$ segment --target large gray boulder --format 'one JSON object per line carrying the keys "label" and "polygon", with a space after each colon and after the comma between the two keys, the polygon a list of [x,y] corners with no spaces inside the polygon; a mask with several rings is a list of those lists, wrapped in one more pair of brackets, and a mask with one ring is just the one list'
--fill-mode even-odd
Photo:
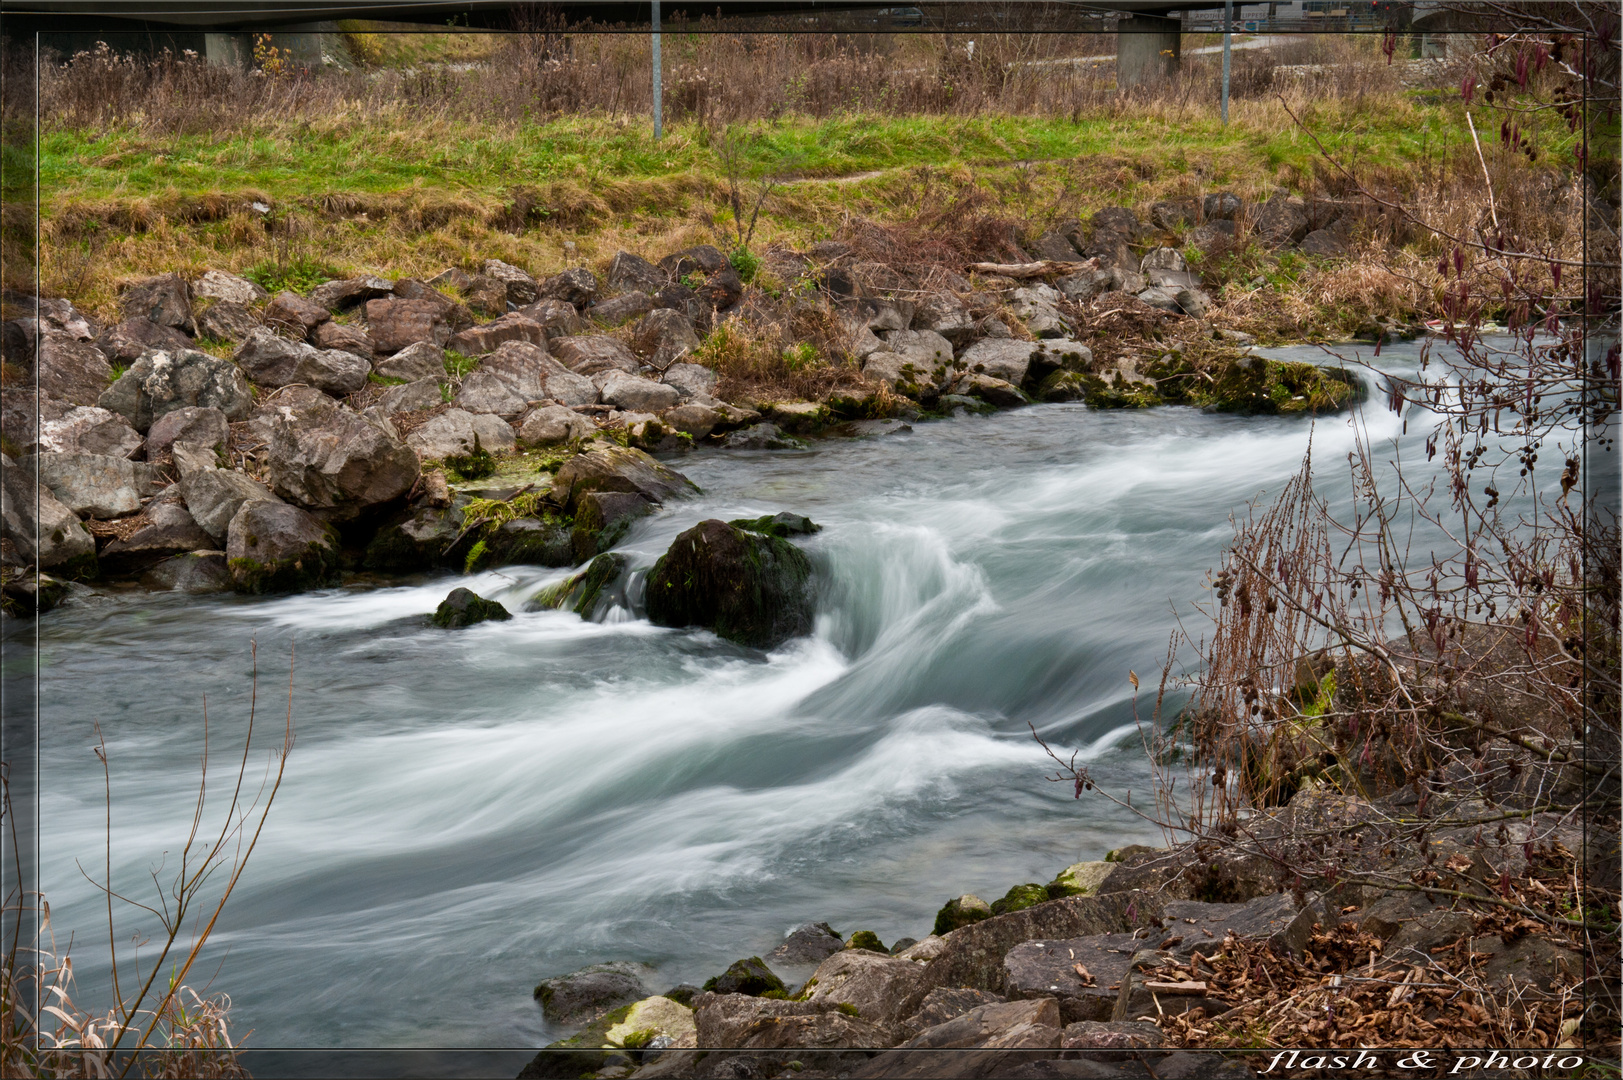
{"label": "large gray boulder", "polygon": [[196,550],[162,560],[143,575],[141,581],[148,588],[196,594],[214,593],[232,590],[233,582],[225,552],[217,550]]}
{"label": "large gray boulder", "polygon": [[1010,339],[997,339],[987,338],[967,348],[959,359],[969,373],[980,374],[1018,386],[1026,379],[1036,347],[1035,343]]}
{"label": "large gray boulder", "polygon": [[524,396],[517,394],[507,382],[490,373],[479,371],[467,376],[462,383],[462,387],[455,400],[456,407],[471,413],[482,413],[516,417],[527,409],[528,401]]}
{"label": "large gray boulder", "polygon": [[583,438],[593,433],[595,427],[589,419],[571,409],[557,405],[547,405],[530,410],[522,419],[517,430],[517,441],[526,446],[544,446],[560,444]]}
{"label": "large gray boulder", "polygon": [[542,325],[549,339],[580,334],[586,327],[586,323],[572,305],[560,300],[544,299],[520,309],[518,313]]}
{"label": "large gray boulder", "polygon": [[309,300],[331,312],[345,311],[369,300],[385,298],[393,294],[395,286],[389,280],[375,276],[368,275],[355,278],[325,282],[310,291]]}
{"label": "large gray boulder", "polygon": [[953,345],[944,337],[933,330],[895,330],[882,333],[886,351],[904,356],[922,370],[929,371],[951,365],[954,354]]}
{"label": "large gray boulder", "polygon": [[375,405],[385,416],[402,412],[419,411],[434,408],[443,402],[443,378],[425,377],[403,385],[390,386],[377,400]]}
{"label": "large gray boulder", "polygon": [[506,291],[507,301],[519,307],[533,303],[537,300],[539,292],[536,280],[519,268],[500,260],[491,259],[485,261],[481,269],[484,274],[502,283]]}
{"label": "large gray boulder", "polygon": [[698,350],[700,343],[691,323],[684,313],[671,308],[659,308],[648,313],[635,328],[634,345],[636,353],[656,368],[665,368],[684,355],[689,355]]}
{"label": "large gray boulder", "polygon": [[926,295],[918,304],[915,310],[912,324],[914,329],[931,331],[956,344],[966,344],[975,334],[975,319],[965,304],[950,293],[939,292]]}
{"label": "large gray boulder", "polygon": [[154,421],[170,412],[191,406],[219,409],[231,422],[245,419],[252,406],[252,394],[242,371],[230,362],[196,351],[184,351],[179,353],[151,352],[142,355],[98,400],[99,406],[125,416],[138,431],[146,432]]}
{"label": "large gray boulder", "polygon": [[512,450],[516,442],[512,427],[500,417],[492,414],[474,414],[461,409],[453,408],[432,418],[409,434],[406,440],[407,445],[425,460],[435,460],[470,454],[476,446],[487,452],[496,453]]}
{"label": "large gray boulder", "polygon": [[19,459],[17,466],[30,476],[37,468],[40,485],[49,490],[55,499],[75,514],[102,519],[109,519],[135,513],[141,505],[135,465],[127,459],[80,453],[44,453]]}
{"label": "large gray boulder", "polygon": [[546,396],[546,378],[552,374],[569,374],[568,369],[550,357],[542,344],[528,341],[511,341],[502,344],[481,362],[479,372],[501,379],[520,397],[530,400],[540,399]]}
{"label": "large gray boulder", "polygon": [[102,569],[122,575],[143,570],[171,556],[213,547],[214,540],[191,516],[176,490],[172,495],[158,497],[143,511],[140,519],[145,523],[131,534],[108,544],[100,554]]}
{"label": "large gray boulder", "polygon": [[33,471],[0,456],[0,532],[15,545],[24,562],[37,562],[43,568],[65,567],[69,572],[94,571],[96,544],[75,513],[57,500],[47,488],[35,486]]}
{"label": "large gray boulder", "polygon": [[443,348],[429,340],[409,345],[390,356],[374,360],[372,366],[373,372],[382,377],[403,379],[411,381],[429,377],[443,377],[446,373],[446,356]]}
{"label": "large gray boulder", "polygon": [[365,386],[371,367],[370,362],[361,356],[336,350],[322,350],[303,342],[290,341],[262,328],[250,333],[235,351],[234,359],[251,380],[263,386],[279,387],[297,383],[311,386],[326,393],[337,395],[353,393]]}
{"label": "large gray boulder", "polygon": [[369,359],[373,357],[375,349],[371,339],[362,328],[356,325],[331,322],[320,323],[310,336],[310,342],[320,349],[332,349],[350,353]]}
{"label": "large gray boulder", "polygon": [[102,351],[92,343],[74,338],[64,331],[47,328],[40,334],[36,372],[39,390],[59,399],[78,405],[94,405],[112,378],[113,370]]}
{"label": "large gray boulder", "polygon": [[198,320],[201,337],[222,341],[240,341],[262,325],[258,316],[245,306],[229,301],[220,301],[206,308]]}
{"label": "large gray boulder", "polygon": [[280,501],[272,492],[243,473],[215,468],[196,470],[183,477],[179,485],[181,495],[194,521],[216,541],[224,541],[231,520],[244,503],[252,501]]}
{"label": "large gray boulder", "polygon": [[141,280],[125,288],[119,295],[119,306],[126,319],[143,318],[154,323],[176,329],[190,336],[195,336],[197,329],[193,311],[193,296],[189,285],[177,272]]}
{"label": "large gray boulder", "polygon": [[216,408],[189,406],[166,414],[155,422],[149,430],[146,441],[147,460],[154,460],[167,454],[176,443],[211,448],[223,448],[230,439],[229,423],[224,413]]}
{"label": "large gray boulder", "polygon": [[220,270],[208,270],[191,284],[191,289],[194,297],[226,302],[245,307],[251,306],[269,295],[268,291],[248,279]]}
{"label": "large gray boulder", "polygon": [[652,300],[648,293],[640,291],[631,291],[616,297],[593,304],[585,313],[592,321],[604,326],[617,326],[630,320],[647,314],[652,309]]}
{"label": "large gray boulder", "polygon": [[91,454],[127,459],[142,447],[143,440],[123,416],[97,406],[80,406],[69,410],[56,419],[40,419],[37,447],[33,452],[76,453]]}
{"label": "large gray boulder", "polygon": [[597,297],[597,283],[593,274],[583,267],[571,267],[541,283],[538,290],[538,298],[563,301],[577,308],[588,307]]}
{"label": "large gray boulder", "polygon": [[607,271],[607,285],[609,290],[619,292],[634,290],[652,294],[669,283],[665,273],[642,257],[620,250],[613,258]]}
{"label": "large gray boulder", "polygon": [[1310,232],[1310,223],[1303,199],[1277,195],[1269,200],[1259,210],[1253,225],[1253,232],[1262,242],[1271,247],[1283,247],[1300,241]]}
{"label": "large gray boulder", "polygon": [[368,301],[365,306],[368,331],[377,353],[383,355],[394,353],[415,344],[426,342],[443,348],[454,333],[448,321],[449,309],[443,304],[431,298],[412,299],[393,297]]}
{"label": "large gray boulder", "polygon": [[603,371],[615,369],[636,375],[642,365],[623,342],[611,337],[596,335],[558,338],[551,343],[551,351],[564,365],[577,374],[591,376]]}
{"label": "large gray boulder", "polygon": [[685,400],[693,397],[713,395],[719,380],[715,371],[702,365],[685,363],[677,363],[665,368],[661,381],[676,388]]}
{"label": "large gray boulder", "polygon": [[676,405],[681,401],[681,392],[675,387],[616,370],[611,370],[595,376],[593,382],[597,385],[602,402],[627,410],[638,412],[658,412]]}
{"label": "large gray boulder", "polygon": [[110,362],[127,365],[136,362],[144,352],[152,350],[174,353],[194,348],[194,340],[179,331],[144,318],[128,319],[105,330],[96,340],[96,344]]}
{"label": "large gray boulder", "polygon": [[253,501],[245,503],[232,519],[228,531],[226,553],[235,588],[240,592],[254,594],[296,592],[336,584],[339,579],[339,540],[335,529],[302,509],[279,502]]}
{"label": "large gray boulder", "polygon": [[482,356],[493,352],[505,342],[527,342],[539,345],[546,342],[545,331],[541,324],[516,312],[503,315],[492,322],[472,327],[454,335],[448,342],[448,348],[467,356]]}
{"label": "large gray boulder", "polygon": [[822,961],[813,977],[816,981],[808,999],[814,1002],[840,1003],[854,1007],[862,1018],[887,1027],[895,1025],[913,1014],[931,988],[926,979],[924,967],[909,959],[903,959],[860,948],[847,948],[832,954]]}
{"label": "large gray boulder", "polygon": [[272,429],[268,455],[272,488],[283,498],[308,508],[320,510],[335,519],[351,517],[367,509],[399,498],[409,491],[420,474],[417,456],[410,447],[354,413],[332,404],[315,403],[301,408],[288,407],[278,411]]}
{"label": "large gray boulder", "polygon": [[266,305],[262,316],[266,325],[299,340],[306,340],[319,325],[330,320],[331,314],[324,306],[287,291],[280,292]]}
{"label": "large gray boulder", "polygon": [[1068,327],[1057,306],[1063,295],[1051,285],[1039,284],[1013,289],[1010,296],[1011,305],[1015,313],[1031,332],[1038,338],[1052,338],[1061,336],[1067,332]]}
{"label": "large gray boulder", "polygon": [[699,488],[680,473],[671,469],[644,452],[630,448],[613,447],[578,455],[564,464],[555,476],[551,496],[572,513],[580,497],[591,491],[636,493],[657,504],[699,493]]}

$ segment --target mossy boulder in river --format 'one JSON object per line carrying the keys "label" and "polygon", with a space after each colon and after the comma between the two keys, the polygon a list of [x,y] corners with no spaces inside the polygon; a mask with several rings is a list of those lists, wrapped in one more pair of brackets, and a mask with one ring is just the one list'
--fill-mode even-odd
{"label": "mossy boulder in river", "polygon": [[253,501],[242,504],[228,526],[226,553],[236,591],[254,594],[296,592],[336,584],[339,578],[339,539],[334,529],[298,507],[279,502]]}
{"label": "mossy boulder in river", "polygon": [[995,916],[1021,911],[1052,899],[1044,885],[1032,883],[1013,886],[1000,900],[991,903],[990,913]]}
{"label": "mossy boulder in river", "polygon": [[889,950],[884,946],[880,938],[873,931],[860,930],[853,933],[846,944],[846,948],[862,950],[888,954]]}
{"label": "mossy boulder in river", "polygon": [[966,894],[948,902],[938,913],[932,932],[936,935],[944,935],[952,931],[990,917],[992,913],[990,906],[981,898],[972,894]]}
{"label": "mossy boulder in river", "polygon": [[758,957],[753,956],[735,962],[720,976],[713,977],[704,983],[703,989],[718,994],[741,994],[757,996],[772,992],[782,994],[788,989],[781,979]]}
{"label": "mossy boulder in river", "polygon": [[733,519],[729,524],[745,531],[785,538],[797,535],[808,535],[821,531],[821,527],[804,516],[786,512],[781,512],[775,515],[769,515],[751,519]]}
{"label": "mossy boulder in river", "polygon": [[624,447],[610,447],[581,454],[568,461],[557,471],[550,497],[573,514],[580,498],[588,492],[624,492],[637,494],[656,504],[698,493],[698,488],[683,475],[669,468],[642,451]]}
{"label": "mossy boulder in river", "polygon": [[457,588],[450,593],[429,619],[434,625],[441,628],[461,628],[485,621],[506,621],[512,617],[505,607],[498,602],[483,598],[465,588]]}
{"label": "mossy boulder in river", "polygon": [[591,618],[605,589],[619,578],[626,566],[626,557],[618,554],[604,554],[596,557],[585,570],[550,586],[536,594],[532,602],[537,609],[570,610],[585,619]]}
{"label": "mossy boulder in river", "polygon": [[1319,366],[1311,363],[1276,361],[1253,355],[1220,366],[1213,374],[1212,380],[1190,388],[1189,401],[1211,411],[1262,414],[1313,413],[1340,410],[1358,399],[1361,387],[1354,376],[1345,369]]}
{"label": "mossy boulder in river", "polygon": [[1069,895],[1092,895],[1115,868],[1114,863],[1103,861],[1090,861],[1074,864],[1061,871],[1047,887],[1048,894],[1052,898]]}
{"label": "mossy boulder in river", "polygon": [[679,535],[649,574],[646,590],[648,618],[657,625],[672,627],[700,626],[738,644],[767,649],[811,630],[813,611],[810,562],[802,552],[782,538],[747,532],[720,520],[709,519]]}

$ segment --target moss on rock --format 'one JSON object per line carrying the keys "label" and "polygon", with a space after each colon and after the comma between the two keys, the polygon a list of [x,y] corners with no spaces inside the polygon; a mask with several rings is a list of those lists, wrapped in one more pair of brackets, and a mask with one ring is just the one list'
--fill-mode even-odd
{"label": "moss on rock", "polygon": [[1033,882],[1012,887],[1001,899],[992,903],[990,913],[994,916],[1020,911],[1048,901],[1050,897],[1045,886]]}
{"label": "moss on rock", "polygon": [[849,949],[866,950],[889,955],[889,951],[874,932],[865,930],[860,930],[853,933],[845,945]]}

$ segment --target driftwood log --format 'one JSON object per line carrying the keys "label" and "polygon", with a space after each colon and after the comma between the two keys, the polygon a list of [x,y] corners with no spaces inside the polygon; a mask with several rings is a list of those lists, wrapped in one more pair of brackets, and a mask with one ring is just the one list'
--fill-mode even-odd
{"label": "driftwood log", "polygon": [[1027,279],[1054,276],[1063,276],[1098,269],[1097,259],[1089,259],[1081,262],[1046,260],[1036,262],[1007,264],[982,262],[969,264],[966,269],[970,272],[1004,277],[1014,279]]}

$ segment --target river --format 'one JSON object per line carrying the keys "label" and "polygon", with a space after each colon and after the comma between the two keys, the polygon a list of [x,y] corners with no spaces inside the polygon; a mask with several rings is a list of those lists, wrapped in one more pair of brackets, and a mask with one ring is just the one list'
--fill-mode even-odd
{"label": "river", "polygon": [[[989,899],[1130,842],[1164,843],[1157,829],[1101,800],[1044,780],[1046,759],[1029,730],[1088,761],[1101,785],[1150,801],[1149,771],[1137,737],[1130,669],[1143,681],[1136,717],[1149,720],[1161,665],[1179,618],[1198,632],[1207,579],[1248,500],[1275,494],[1296,470],[1312,435],[1323,495],[1346,504],[1350,417],[1231,417],[1182,408],[1103,412],[1057,404],[914,426],[911,434],[818,442],[809,452],[696,452],[673,462],[705,491],[640,523],[622,549],[645,571],[677,533],[702,519],[799,511],[825,527],[805,543],[821,581],[816,634],[763,655],[698,632],[662,630],[620,608],[599,624],[549,611],[452,632],[428,628],[423,617],[458,583],[513,607],[566,572],[520,567],[267,599],[116,593],[69,605],[41,619],[43,884],[59,936],[71,928],[82,1004],[105,1005],[106,908],[74,862],[99,877],[107,821],[91,723],[105,731],[112,769],[114,880],[136,898],[152,898],[151,867],[167,882],[195,800],[205,696],[214,740],[213,799],[235,765],[250,688],[250,642],[259,642],[261,732],[274,740],[284,720],[290,650],[297,743],[268,826],[191,982],[231,994],[235,1027],[257,1046],[537,1046],[556,1038],[529,994],[538,979],[611,958],[654,964],[654,990],[715,975],[735,958],[766,953],[802,921],[923,938],[944,901],[968,891]],[[1374,395],[1365,420],[1377,441],[1399,437],[1400,422]],[[1413,372],[1419,343],[1386,347],[1379,364]],[[155,922],[125,908],[117,915],[120,942]],[[1322,351],[1302,346],[1269,355],[1323,361]],[[1417,447],[1430,423],[1411,423],[1403,442]]]}

